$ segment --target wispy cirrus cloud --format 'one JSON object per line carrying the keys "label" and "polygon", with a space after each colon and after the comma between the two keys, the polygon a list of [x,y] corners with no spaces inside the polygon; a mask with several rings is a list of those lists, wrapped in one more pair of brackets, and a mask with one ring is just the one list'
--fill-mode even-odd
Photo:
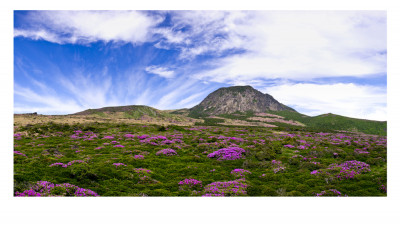
{"label": "wispy cirrus cloud", "polygon": [[247,20],[252,17],[252,12],[236,11],[180,11],[178,12],[171,12],[171,21],[172,25],[154,30],[154,33],[162,35],[162,37],[155,46],[160,48],[171,49],[178,49],[180,52],[180,59],[185,61],[189,60],[193,60],[196,56],[208,54],[219,56],[225,51],[235,49],[242,49],[246,44],[248,37],[242,35],[233,28],[239,25],[245,25]]}
{"label": "wispy cirrus cloud", "polygon": [[19,113],[34,112],[56,114],[71,113],[80,111],[84,109],[81,105],[77,104],[77,103],[73,98],[61,97],[55,96],[50,93],[43,92],[39,93],[29,88],[25,88],[15,83],[14,89],[14,93],[17,98],[22,98],[23,100],[15,103],[14,108],[15,113]]}
{"label": "wispy cirrus cloud", "polygon": [[175,73],[174,71],[169,69],[165,67],[157,66],[152,65],[145,68],[145,71],[152,74],[155,74],[161,77],[168,78],[173,78],[175,77]]}
{"label": "wispy cirrus cloud", "polygon": [[228,83],[235,81],[251,81],[255,79],[266,79],[283,78],[299,80],[304,80],[321,77],[350,76],[370,76],[376,74],[386,73],[386,12],[375,11],[371,12],[340,11],[336,12],[321,11],[317,12],[288,12],[283,11],[263,12],[258,11],[249,13],[248,20],[237,22],[233,21],[225,36],[226,43],[231,43],[229,47],[221,47],[225,49],[232,49],[239,48],[245,51],[238,54],[230,54],[207,63],[213,68],[202,71],[193,76],[199,79]]}
{"label": "wispy cirrus cloud", "polygon": [[264,88],[262,91],[266,92],[272,95],[281,102],[291,106],[303,113],[314,116],[327,113],[333,113],[345,116],[351,117],[385,121],[387,116],[386,101],[387,95],[385,87],[377,87],[369,85],[359,85],[350,83],[320,84],[299,83],[297,84],[287,84]]}
{"label": "wispy cirrus cloud", "polygon": [[130,43],[142,43],[148,41],[151,36],[150,30],[164,19],[160,15],[155,14],[151,15],[138,11],[31,11],[26,17],[26,26],[14,29],[14,36],[22,36],[36,40],[41,39],[52,42],[61,44],[70,43],[87,43],[99,41],[103,41],[107,42],[112,41],[118,42],[119,41]]}

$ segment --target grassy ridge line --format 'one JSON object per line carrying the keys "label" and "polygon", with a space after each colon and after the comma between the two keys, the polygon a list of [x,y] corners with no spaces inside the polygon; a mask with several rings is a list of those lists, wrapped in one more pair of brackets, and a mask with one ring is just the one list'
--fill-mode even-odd
{"label": "grassy ridge line", "polygon": [[285,119],[289,119],[298,121],[305,124],[307,126],[313,128],[325,129],[334,130],[342,130],[358,132],[362,132],[368,134],[383,135],[383,136],[387,135],[387,122],[376,121],[351,118],[333,114],[325,114],[313,117],[307,116],[299,113],[287,111],[269,111],[269,113],[285,117]]}
{"label": "grassy ridge line", "polygon": [[[333,114],[326,114],[313,117],[308,116],[300,113],[289,111],[268,111],[268,113],[276,115],[283,116],[287,120],[292,120],[300,122],[306,125],[308,127],[300,127],[282,123],[276,122],[269,123],[280,127],[276,129],[289,129],[301,131],[329,132],[333,132],[336,130],[342,130],[354,132],[360,132],[368,134],[387,136],[387,122],[384,122],[367,120],[351,118]],[[222,114],[217,116],[229,119],[236,119],[251,122],[248,118],[254,116],[254,113],[250,112],[243,113],[241,112],[237,112],[233,114]],[[222,126],[219,124],[225,122],[220,119],[204,118],[204,123],[196,123],[196,125]]]}
{"label": "grassy ridge line", "polygon": [[[285,110],[287,111],[267,111],[268,113],[282,116],[287,120],[292,120],[300,122],[304,124],[309,128],[321,130],[343,130],[355,132],[362,132],[367,134],[382,135],[387,135],[387,122],[383,122],[351,118],[332,114],[327,114],[311,117],[297,112]],[[144,116],[149,116],[154,118],[180,120],[183,118],[176,117],[180,114],[184,117],[188,110],[177,110],[170,112],[162,111],[151,107],[138,105],[133,105],[131,106],[107,107],[96,109],[90,109],[74,114],[77,115],[97,115],[103,118],[107,118],[109,113],[123,112],[123,117],[130,119],[138,119]],[[219,116],[229,119],[235,119],[248,121],[248,118],[254,116],[254,113],[250,112],[237,112],[233,114],[223,114]],[[192,118],[201,118],[206,116],[198,106],[190,110],[188,116]],[[199,125],[216,125],[224,121],[208,120],[206,122],[196,124]],[[271,123],[280,126],[287,127],[287,125]]]}
{"label": "grassy ridge line", "polygon": [[169,119],[177,121],[183,121],[182,115],[176,114],[172,114],[170,110],[168,111],[159,110],[148,106],[136,105],[129,106],[107,107],[96,109],[90,109],[80,112],[73,114],[74,115],[78,115],[89,116],[96,115],[102,118],[110,118],[114,117],[139,120],[146,116],[153,118],[160,119]]}
{"label": "grassy ridge line", "polygon": [[97,113],[106,112],[129,112],[136,111],[144,113],[152,114],[154,115],[158,114],[158,112],[159,110],[148,106],[140,105],[132,105],[128,106],[122,106],[110,107],[106,107],[95,109],[90,109],[80,112],[73,114],[74,115],[89,115]]}

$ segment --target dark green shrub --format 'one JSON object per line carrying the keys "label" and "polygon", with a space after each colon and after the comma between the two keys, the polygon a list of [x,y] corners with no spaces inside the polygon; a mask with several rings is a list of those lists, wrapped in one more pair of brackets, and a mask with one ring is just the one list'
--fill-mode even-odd
{"label": "dark green shrub", "polygon": [[263,186],[262,188],[261,195],[264,196],[277,196],[277,194],[275,190],[275,189],[272,188],[268,186]]}
{"label": "dark green shrub", "polygon": [[162,132],[166,131],[166,127],[164,126],[162,126],[158,128],[158,131]]}

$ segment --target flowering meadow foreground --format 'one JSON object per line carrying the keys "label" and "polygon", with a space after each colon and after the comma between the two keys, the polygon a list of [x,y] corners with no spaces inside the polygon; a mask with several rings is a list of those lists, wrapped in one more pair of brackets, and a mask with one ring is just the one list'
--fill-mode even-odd
{"label": "flowering meadow foreground", "polygon": [[14,196],[317,196],[386,196],[387,172],[387,143],[386,136],[367,135],[346,132],[330,133],[259,127],[197,126],[188,127],[99,123],[73,125],[49,123],[44,124],[16,127],[14,134]]}

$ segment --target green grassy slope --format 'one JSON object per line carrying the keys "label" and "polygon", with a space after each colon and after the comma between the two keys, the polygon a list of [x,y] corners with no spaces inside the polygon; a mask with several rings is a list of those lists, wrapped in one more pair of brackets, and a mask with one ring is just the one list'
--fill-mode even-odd
{"label": "green grassy slope", "polygon": [[269,113],[282,116],[286,118],[298,121],[305,124],[307,127],[323,129],[336,130],[344,130],[349,131],[360,132],[368,134],[383,135],[387,135],[387,122],[376,121],[360,119],[352,118],[347,117],[333,114],[325,114],[313,117],[307,116],[296,112],[288,111],[269,111]]}

